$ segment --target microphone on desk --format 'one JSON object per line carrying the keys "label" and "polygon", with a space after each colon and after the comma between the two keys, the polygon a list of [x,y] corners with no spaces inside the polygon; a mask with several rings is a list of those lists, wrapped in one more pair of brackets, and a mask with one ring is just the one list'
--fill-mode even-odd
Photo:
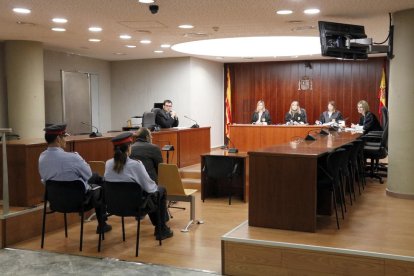
{"label": "microphone on desk", "polygon": [[321,128],[319,134],[322,135],[329,135],[330,134],[329,129],[325,128]]}
{"label": "microphone on desk", "polygon": [[313,136],[309,134],[315,130],[311,130],[309,131],[308,132],[304,140],[309,141],[316,141],[316,138]]}
{"label": "microphone on desk", "polygon": [[103,135],[99,132],[98,128],[92,125],[85,122],[81,122],[81,124],[89,126],[96,129],[96,132],[92,131],[89,135],[89,137],[100,137]]}
{"label": "microphone on desk", "polygon": [[191,128],[199,128],[199,126],[197,122],[193,119],[185,115],[184,116],[184,117],[196,123],[192,125]]}
{"label": "microphone on desk", "polygon": [[234,147],[234,144],[229,137],[227,137],[228,143],[231,143],[232,144],[232,148],[228,148],[228,153],[238,153],[238,149]]}

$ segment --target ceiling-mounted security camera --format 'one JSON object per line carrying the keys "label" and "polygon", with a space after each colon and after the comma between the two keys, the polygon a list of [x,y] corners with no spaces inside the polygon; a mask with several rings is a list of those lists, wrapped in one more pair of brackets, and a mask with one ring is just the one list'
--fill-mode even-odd
{"label": "ceiling-mounted security camera", "polygon": [[154,14],[158,13],[159,9],[159,6],[157,5],[151,5],[150,4],[149,9],[152,14]]}

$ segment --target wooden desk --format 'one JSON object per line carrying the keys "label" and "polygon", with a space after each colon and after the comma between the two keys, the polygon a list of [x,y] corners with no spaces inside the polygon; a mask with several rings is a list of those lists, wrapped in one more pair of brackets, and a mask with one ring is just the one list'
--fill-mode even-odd
{"label": "wooden desk", "polygon": [[218,181],[217,186],[213,190],[208,180],[206,175],[203,171],[205,164],[205,156],[218,156],[224,158],[231,158],[236,159],[239,163],[241,174],[233,179],[233,192],[237,192],[232,195],[240,195],[244,202],[248,202],[249,188],[248,175],[249,171],[248,156],[246,152],[232,153],[228,153],[227,150],[217,150],[205,154],[201,154],[201,166],[202,170],[201,181],[201,198],[202,200],[213,195],[218,196],[228,196],[228,185],[222,181]]}
{"label": "wooden desk", "polygon": [[300,143],[288,143],[264,148],[249,152],[250,172],[250,182],[249,225],[253,226],[311,232],[315,232],[316,228],[317,202],[317,167],[319,159],[330,151],[354,140],[359,137],[359,134],[344,133],[336,134],[329,136],[318,136],[316,141],[304,141]]}
{"label": "wooden desk", "polygon": [[235,124],[230,126],[230,134],[231,142],[229,146],[238,148],[241,151],[249,151],[278,144],[290,142],[295,137],[300,137],[304,138],[309,132],[319,132],[322,126],[314,125],[298,125],[294,126],[278,125],[272,125],[266,126],[246,124]]}
{"label": "wooden desk", "polygon": [[[40,176],[38,170],[38,161],[40,154],[48,147],[43,138],[38,138],[34,139],[27,139],[8,141],[7,145],[9,189],[10,206],[32,206],[43,201],[44,186],[40,181]],[[162,130],[153,134],[154,143],[164,147],[166,140],[174,146],[175,150],[169,163],[174,163],[181,167],[199,163],[200,153],[210,152],[210,126],[197,129],[176,129]],[[68,136],[66,150],[78,152],[86,161],[105,161],[113,157],[113,146],[110,139],[120,134],[120,132],[114,133],[106,133],[101,137],[91,138],[87,135]],[[2,172],[0,172],[0,194],[2,194]],[[0,168],[2,165],[2,160],[0,160]],[[0,148],[0,155],[2,151]]]}

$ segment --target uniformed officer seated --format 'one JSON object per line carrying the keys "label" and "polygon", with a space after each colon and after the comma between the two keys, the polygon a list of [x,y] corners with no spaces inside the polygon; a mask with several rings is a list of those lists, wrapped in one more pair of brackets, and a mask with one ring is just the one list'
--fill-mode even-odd
{"label": "uniformed officer seated", "polygon": [[[90,195],[93,201],[97,217],[101,217],[106,211],[105,207],[101,199],[102,192],[101,189],[92,190],[92,187],[99,184],[87,182],[93,179],[97,179],[96,175],[92,176],[93,175],[89,165],[77,152],[67,152],[63,149],[66,147],[66,136],[69,136],[66,132],[66,124],[60,125],[52,125],[45,128],[45,139],[49,147],[39,156],[39,171],[42,183],[45,184],[47,180],[64,181],[72,181],[79,180],[84,183],[86,193]],[[104,221],[103,227],[104,233],[109,231],[113,228]],[[101,226],[98,225],[96,233],[98,234]]]}
{"label": "uniformed officer seated", "polygon": [[173,233],[166,224],[168,217],[166,201],[166,190],[164,187],[158,186],[150,177],[141,161],[131,159],[129,156],[131,153],[132,133],[123,133],[112,139],[114,147],[114,158],[107,161],[106,163],[104,176],[105,181],[114,182],[135,182],[140,185],[147,197],[156,192],[159,192],[160,202],[160,206],[158,206],[160,214],[160,220],[161,229],[158,229],[158,216],[156,210],[151,210],[148,214],[152,223],[155,227],[154,235],[155,235],[157,239],[164,239],[172,237]]}

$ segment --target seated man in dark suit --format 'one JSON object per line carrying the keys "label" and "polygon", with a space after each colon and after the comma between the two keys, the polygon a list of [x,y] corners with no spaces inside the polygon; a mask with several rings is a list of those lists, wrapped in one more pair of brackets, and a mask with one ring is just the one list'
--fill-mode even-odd
{"label": "seated man in dark suit", "polygon": [[[99,189],[93,190],[90,184],[93,179],[97,179],[96,175],[93,176],[90,166],[77,152],[67,152],[63,149],[66,147],[66,124],[62,125],[52,125],[45,128],[45,139],[49,147],[39,156],[39,173],[41,177],[41,181],[45,184],[47,180],[64,181],[72,181],[79,180],[83,182],[85,186],[85,193],[90,196],[93,201],[97,217],[101,217],[101,215],[107,211],[102,201],[101,190]],[[104,232],[110,231],[112,227],[104,222],[103,227]],[[99,233],[100,226],[99,224],[96,232]]]}
{"label": "seated man in dark suit", "polygon": [[168,128],[177,127],[179,123],[178,118],[176,112],[172,110],[172,102],[169,100],[165,100],[163,104],[163,109],[156,113],[156,124],[160,126],[162,128]]}
{"label": "seated man in dark suit", "polygon": [[137,139],[135,143],[132,146],[130,157],[131,158],[136,160],[140,160],[144,165],[147,172],[150,177],[154,182],[158,183],[158,176],[157,178],[158,170],[158,164],[163,162],[163,160],[160,148],[156,145],[152,144],[152,139],[151,132],[146,128],[142,127],[137,131],[135,135]]}

